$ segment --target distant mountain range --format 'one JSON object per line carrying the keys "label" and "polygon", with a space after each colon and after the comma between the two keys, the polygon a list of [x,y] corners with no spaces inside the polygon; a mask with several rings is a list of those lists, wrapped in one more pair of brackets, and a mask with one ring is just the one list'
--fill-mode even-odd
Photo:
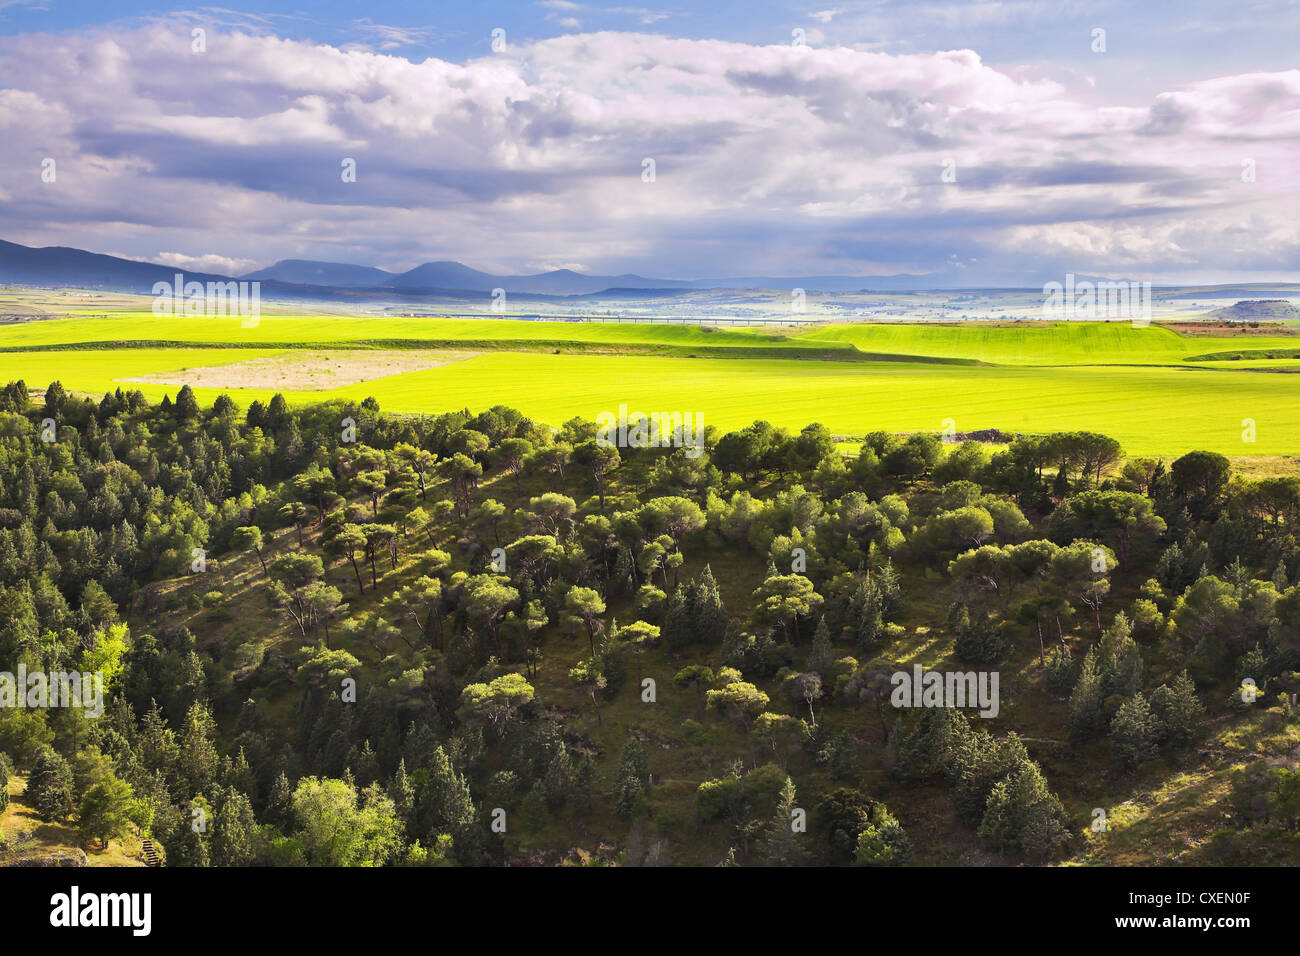
{"label": "distant mountain range", "polygon": [[[580,297],[628,299],[680,295],[702,290],[787,291],[800,287],[810,293],[958,291],[1035,291],[1030,284],[971,285],[970,278],[957,272],[884,276],[725,277],[684,280],[651,278],[635,274],[589,275],[565,269],[529,275],[492,275],[453,261],[431,261],[400,274],[365,265],[292,259],[237,277],[186,270],[168,265],[125,259],[67,247],[33,248],[0,240],[0,283],[44,287],[66,287],[150,295],[154,282],[172,283],[177,272],[183,272],[187,281],[260,280],[263,298],[358,302],[373,301],[414,301],[425,298],[479,302],[499,288],[516,299],[552,302]],[[1253,283],[1240,286],[1162,288],[1162,298],[1203,295],[1209,290],[1248,289],[1258,297],[1296,295],[1296,286],[1285,283]]]}
{"label": "distant mountain range", "polygon": [[342,288],[380,288],[410,291],[431,290],[450,290],[489,293],[496,288],[502,288],[509,294],[564,295],[585,295],[613,288],[670,289],[689,288],[690,284],[682,281],[654,279],[630,274],[615,276],[586,275],[565,269],[531,275],[497,276],[474,269],[454,261],[429,262],[402,273],[392,273],[376,268],[350,264],[289,259],[241,277],[245,279],[305,284]]}
{"label": "distant mountain range", "polygon": [[435,261],[398,274],[366,266],[305,260],[282,260],[267,268],[249,274],[241,278],[351,288],[389,288],[407,290],[453,290],[489,293],[498,287],[510,294],[560,295],[589,295],[610,290],[768,289],[772,290],[845,291],[923,288],[926,277],[907,275],[879,277],[818,276],[802,277],[738,277],[686,280],[651,278],[635,274],[588,275],[565,269],[536,274],[503,276],[486,273],[453,261]]}
{"label": "distant mountain range", "polygon": [[713,278],[686,280],[650,278],[634,274],[589,275],[563,269],[530,275],[492,275],[453,261],[431,261],[400,274],[357,264],[289,259],[239,277],[186,270],[173,266],[120,258],[67,247],[34,248],[0,240],[0,282],[9,284],[68,287],[149,294],[155,281],[172,282],[176,272],[184,272],[188,281],[229,281],[233,278],[261,282],[264,296],[319,299],[410,298],[434,293],[452,298],[480,298],[501,287],[507,294],[541,298],[590,296],[613,289],[624,295],[633,290],[667,293],[709,289],[840,291],[913,290],[938,287],[926,284],[927,276],[853,277],[848,276]]}

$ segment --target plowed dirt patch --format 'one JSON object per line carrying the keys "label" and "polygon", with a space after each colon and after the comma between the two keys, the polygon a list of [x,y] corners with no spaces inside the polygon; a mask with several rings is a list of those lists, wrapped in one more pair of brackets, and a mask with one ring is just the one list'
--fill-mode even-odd
{"label": "plowed dirt patch", "polygon": [[288,391],[326,390],[398,374],[435,368],[474,357],[481,353],[466,351],[440,350],[323,350],[319,351],[287,351],[231,364],[190,368],[160,372],[120,381],[214,388],[282,389]]}

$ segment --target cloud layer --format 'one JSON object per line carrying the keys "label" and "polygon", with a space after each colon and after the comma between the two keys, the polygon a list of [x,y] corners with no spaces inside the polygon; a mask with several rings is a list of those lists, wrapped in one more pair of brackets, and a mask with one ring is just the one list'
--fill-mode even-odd
{"label": "cloud layer", "polygon": [[[1300,70],[1215,77],[1134,102],[1102,102],[1085,77],[1072,84],[1039,70],[994,68],[970,50],[897,55],[847,47],[765,46],[634,33],[575,34],[519,45],[460,64],[239,32],[209,32],[199,53],[187,22],[61,35],[33,35],[0,39],[0,237],[30,244],[60,244],[171,262],[259,264],[287,257],[357,261],[397,269],[444,257],[500,272],[578,265],[596,272],[632,271],[667,276],[961,271],[972,281],[1038,284],[1068,271],[1163,278],[1300,277],[1297,175],[1300,171]],[[345,181],[346,160],[355,161],[356,182]]]}

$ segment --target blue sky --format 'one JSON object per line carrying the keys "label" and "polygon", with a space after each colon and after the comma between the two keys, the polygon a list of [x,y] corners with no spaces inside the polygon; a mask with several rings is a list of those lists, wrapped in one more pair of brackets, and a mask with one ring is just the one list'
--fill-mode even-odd
{"label": "blue sky", "polygon": [[1109,69],[1098,72],[1098,81],[1131,90],[1133,83],[1152,91],[1170,82],[1203,77],[1208,69],[1224,73],[1296,67],[1300,6],[1295,0],[1102,2],[916,2],[912,0],[807,0],[724,0],[670,4],[646,3],[509,2],[493,0],[415,4],[406,1],[317,0],[308,8],[300,3],[221,4],[213,7],[85,0],[0,0],[0,34],[70,31],[177,17],[269,31],[278,35],[334,45],[364,44],[415,60],[433,56],[459,62],[488,53],[491,30],[499,26],[520,42],[584,31],[649,31],[693,39],[713,38],[756,44],[787,41],[793,28],[819,29],[828,43],[866,44],[885,52],[905,53],[972,47],[990,64],[1052,63],[1063,69],[1088,69],[1093,64],[1091,29],[1107,29]]}
{"label": "blue sky", "polygon": [[[1300,137],[1300,7],[1296,3],[834,2],[592,4],[558,0],[411,5],[387,2],[168,8],[138,3],[0,2],[0,161],[10,173],[0,184],[0,237],[235,271],[290,257],[344,260],[402,269],[438,257],[511,273],[556,267],[663,275],[960,273],[977,283],[1049,281],[1068,271],[1192,281],[1300,277],[1297,141]],[[351,183],[334,171],[350,159],[359,173]],[[190,50],[193,29],[205,30],[203,51]],[[53,182],[38,175],[50,159],[59,171]],[[506,48],[493,50],[492,30],[504,30]]]}

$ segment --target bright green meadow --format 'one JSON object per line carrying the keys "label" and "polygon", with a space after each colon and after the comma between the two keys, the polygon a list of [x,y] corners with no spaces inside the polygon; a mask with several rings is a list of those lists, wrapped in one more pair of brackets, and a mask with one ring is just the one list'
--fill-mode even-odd
{"label": "bright green meadow", "polygon": [[[1202,447],[1233,456],[1275,456],[1300,452],[1300,360],[1300,339],[1281,326],[1269,334],[1184,335],[1162,326],[1136,328],[1124,323],[825,324],[808,329],[709,328],[689,325],[379,317],[266,316],[248,330],[235,319],[157,317],[143,312],[101,317],[68,317],[0,326],[0,381],[23,379],[36,388],[58,379],[69,389],[96,394],[124,385],[133,377],[166,374],[169,384],[129,384],[152,398],[174,393],[192,368],[223,365],[309,348],[454,349],[480,353],[434,369],[398,373],[332,389],[284,393],[294,403],[374,396],[386,410],[415,413],[506,403],[550,424],[616,410],[699,412],[705,422],[727,430],[760,418],[794,429],[817,420],[846,437],[881,428],[896,432],[941,430],[949,418],[960,433],[989,428],[1023,432],[1086,429],[1113,435],[1129,454],[1169,456]],[[270,397],[271,389],[195,389],[203,402],[226,390],[242,403]]]}

